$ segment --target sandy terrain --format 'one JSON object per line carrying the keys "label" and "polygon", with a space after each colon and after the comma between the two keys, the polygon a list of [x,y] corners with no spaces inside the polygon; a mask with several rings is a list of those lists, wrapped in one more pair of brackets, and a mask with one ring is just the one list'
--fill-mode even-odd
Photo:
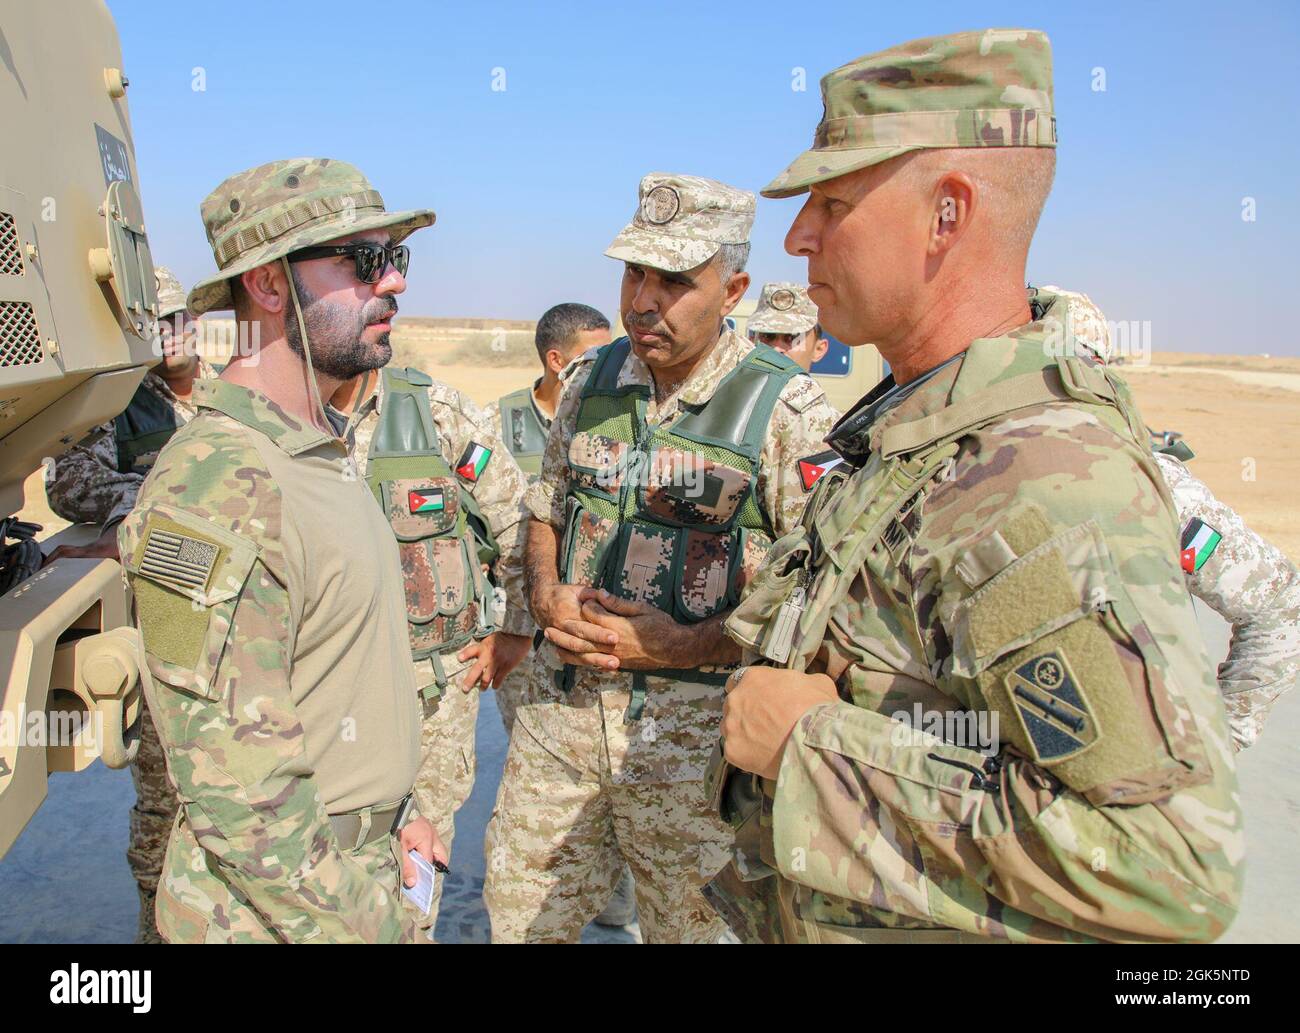
{"label": "sandy terrain", "polygon": [[[1300,357],[1227,356],[1157,352],[1150,366],[1122,366],[1149,426],[1157,430],[1179,430],[1198,457],[1190,466],[1224,501],[1238,509],[1251,526],[1278,545],[1293,561],[1300,562],[1300,453],[1292,444],[1300,439]],[[522,366],[482,366],[448,361],[457,351],[462,336],[416,324],[405,335],[400,324],[394,335],[394,348],[402,362],[418,362],[432,374],[464,392],[482,406],[527,383],[538,374],[534,368]],[[63,524],[46,507],[40,473],[28,479],[24,518],[44,523],[53,531]]]}

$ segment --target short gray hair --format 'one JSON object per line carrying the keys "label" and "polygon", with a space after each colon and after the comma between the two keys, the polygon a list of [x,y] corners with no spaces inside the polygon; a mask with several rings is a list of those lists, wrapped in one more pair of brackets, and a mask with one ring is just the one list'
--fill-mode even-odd
{"label": "short gray hair", "polygon": [[744,271],[750,252],[750,242],[745,242],[738,244],[722,243],[714,259],[718,265],[718,269],[721,282],[725,286],[733,276]]}

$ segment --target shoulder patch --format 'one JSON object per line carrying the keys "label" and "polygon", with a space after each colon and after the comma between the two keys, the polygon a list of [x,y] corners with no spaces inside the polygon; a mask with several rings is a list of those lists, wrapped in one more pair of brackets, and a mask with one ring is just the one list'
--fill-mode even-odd
{"label": "shoulder patch", "polygon": [[797,461],[799,476],[805,492],[810,491],[824,474],[843,463],[844,459],[839,453],[833,450],[828,450],[808,457],[802,458]]}
{"label": "shoulder patch", "polygon": [[1195,573],[1200,570],[1217,548],[1223,536],[1215,528],[1198,518],[1193,518],[1184,529],[1180,541],[1180,564],[1185,573]]}
{"label": "shoulder patch", "polygon": [[1088,702],[1063,653],[1056,649],[1033,657],[1008,672],[1004,682],[1037,762],[1056,762],[1081,754],[1100,739],[1100,733]]}
{"label": "shoulder patch", "polygon": [[478,481],[493,455],[493,450],[471,439],[456,465],[456,473],[464,479],[472,483]]}
{"label": "shoulder patch", "polygon": [[148,527],[139,564],[140,572],[156,580],[184,589],[193,589],[201,592],[206,589],[220,551],[218,544],[154,525]]}

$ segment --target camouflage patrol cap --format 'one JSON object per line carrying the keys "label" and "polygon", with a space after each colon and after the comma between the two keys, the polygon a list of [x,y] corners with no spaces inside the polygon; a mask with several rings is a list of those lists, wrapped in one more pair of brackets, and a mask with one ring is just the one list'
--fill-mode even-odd
{"label": "camouflage patrol cap", "polygon": [[686,175],[651,173],[641,179],[638,206],[632,220],[616,237],[604,253],[612,258],[670,272],[683,272],[709,261],[723,244],[742,244],[747,242],[754,217],[756,200],[753,194],[710,179]]}
{"label": "camouflage patrol cap", "polygon": [[773,282],[763,286],[757,307],[747,322],[747,330],[768,333],[791,334],[802,334],[814,328],[818,321],[817,307],[809,298],[806,287],[792,282]]}
{"label": "camouflage patrol cap", "polygon": [[355,166],[342,161],[320,158],[295,158],[268,163],[227,178],[201,203],[201,215],[220,272],[196,285],[189,294],[189,308],[193,314],[233,307],[228,280],[254,268],[279,259],[293,251],[368,230],[391,229],[394,243],[436,220],[432,210],[385,211],[382,197]]}
{"label": "camouflage patrol cap", "polygon": [[1021,29],[985,29],[916,40],[860,58],[827,74],[821,81],[824,111],[811,148],[799,156],[761,192],[766,197],[787,197],[806,192],[810,186],[915,150],[929,148],[1056,147],[1056,122],[1053,109],[1051,50],[1048,37],[1040,31]]}
{"label": "camouflage patrol cap", "polygon": [[163,319],[187,308],[187,295],[182,285],[175,275],[165,267],[156,265],[154,270],[159,307],[158,318]]}

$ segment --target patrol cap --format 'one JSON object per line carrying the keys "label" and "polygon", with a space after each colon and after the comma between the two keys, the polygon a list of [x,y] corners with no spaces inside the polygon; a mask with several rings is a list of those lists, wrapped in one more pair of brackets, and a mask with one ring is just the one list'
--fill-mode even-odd
{"label": "patrol cap", "polygon": [[156,265],[154,269],[159,308],[158,318],[163,319],[187,308],[187,295],[178,278],[165,267]]}
{"label": "patrol cap", "polygon": [[196,285],[189,294],[189,308],[194,315],[234,307],[228,281],[244,272],[279,259],[296,250],[368,230],[391,229],[394,243],[436,220],[433,210],[385,211],[383,199],[359,170],[349,163],[325,158],[297,158],[271,162],[226,178],[201,204],[201,216],[220,272]]}
{"label": "patrol cap", "polygon": [[683,272],[701,265],[711,259],[723,244],[747,243],[755,212],[756,198],[753,194],[707,178],[666,173],[649,173],[640,182],[638,207],[631,221],[604,252],[609,257],[669,272]]}
{"label": "patrol cap", "polygon": [[806,287],[792,282],[774,282],[763,285],[757,307],[747,322],[747,330],[769,333],[790,334],[801,334],[813,329],[818,323],[817,307],[809,298]]}
{"label": "patrol cap", "polygon": [[1047,35],[1041,31],[1024,29],[988,29],[919,39],[857,59],[827,74],[820,82],[824,109],[812,146],[761,191],[764,197],[787,197],[806,192],[810,186],[915,150],[929,148],[1056,147],[1056,124],[1053,108],[1051,49]]}

